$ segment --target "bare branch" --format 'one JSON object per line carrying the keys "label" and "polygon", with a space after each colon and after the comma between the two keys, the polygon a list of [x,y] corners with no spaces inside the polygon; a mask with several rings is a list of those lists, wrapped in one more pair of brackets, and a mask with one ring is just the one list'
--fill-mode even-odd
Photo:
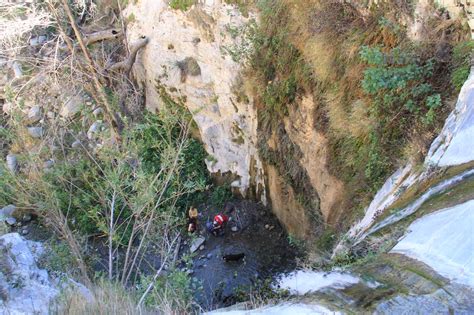
{"label": "bare branch", "polygon": [[90,34],[84,35],[84,45],[88,46],[99,41],[115,39],[117,39],[123,35],[122,31],[118,29],[112,28],[113,29],[109,29],[95,32]]}
{"label": "bare branch", "polygon": [[103,83],[102,84],[95,68],[94,63],[87,48],[84,43],[81,33],[76,23],[68,3],[67,0],[61,0],[77,39],[82,51],[84,55],[90,72],[92,77],[93,82],[96,92],[99,96],[97,100],[104,105],[106,111],[107,117],[111,124],[113,129],[116,133],[116,137],[119,138],[120,133],[118,129],[120,125],[115,115],[112,107],[104,91]]}
{"label": "bare branch", "polygon": [[136,59],[137,54],[140,49],[146,46],[149,41],[149,39],[148,38],[144,36],[139,40],[133,43],[130,49],[130,54],[127,59],[124,60],[120,62],[113,64],[108,70],[115,71],[123,70],[127,76],[128,76]]}
{"label": "bare branch", "polygon": [[114,216],[115,208],[116,194],[115,189],[112,196],[111,206],[110,207],[110,212],[109,233],[109,245],[108,243],[109,251],[109,262],[108,260],[109,266],[109,280],[112,280],[113,274],[112,264],[113,260],[113,238],[115,229],[114,228]]}
{"label": "bare branch", "polygon": [[181,241],[181,237],[179,233],[173,240],[168,249],[168,251],[165,256],[164,260],[161,265],[159,269],[158,269],[149,285],[141,297],[138,303],[137,308],[140,309],[143,302],[146,297],[153,287],[157,279],[164,267],[166,263],[169,258],[171,251],[173,248],[174,243],[177,241],[177,243],[176,247],[179,249]]}

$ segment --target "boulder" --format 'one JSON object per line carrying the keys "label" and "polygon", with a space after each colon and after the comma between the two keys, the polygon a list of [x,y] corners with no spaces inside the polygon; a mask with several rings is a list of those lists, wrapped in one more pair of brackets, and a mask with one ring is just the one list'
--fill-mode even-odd
{"label": "boulder", "polygon": [[71,145],[71,147],[75,149],[81,147],[81,141],[79,140],[74,141]]}
{"label": "boulder", "polygon": [[9,113],[11,112],[13,108],[13,104],[9,102],[7,102],[3,104],[2,109],[3,113],[7,114],[11,114]]}
{"label": "boulder", "polygon": [[79,112],[80,111],[83,104],[83,99],[80,94],[77,94],[67,99],[60,111],[60,115],[65,118],[69,118],[73,116]]}
{"label": "boulder", "polygon": [[192,242],[190,248],[190,252],[193,253],[197,251],[204,243],[205,242],[205,238],[203,237],[198,237]]}
{"label": "boulder", "polygon": [[21,237],[18,233],[10,233],[0,237],[0,251],[4,254],[0,258],[2,266],[0,270],[0,287],[2,287],[6,298],[4,302],[0,304],[0,313],[11,314],[48,314],[49,306],[50,301],[59,294],[59,290],[53,286],[46,271],[38,268],[36,262],[43,250],[42,244],[35,242],[27,241]]}
{"label": "boulder", "polygon": [[97,120],[90,126],[87,133],[87,137],[88,139],[92,139],[94,136],[94,134],[96,134],[101,131],[101,127],[103,126],[103,122],[101,120]]}
{"label": "boulder", "polygon": [[30,46],[37,46],[45,43],[47,39],[48,38],[44,35],[39,35],[41,36],[36,36],[31,38],[29,42]]}
{"label": "boulder", "polygon": [[83,286],[71,280],[67,279],[63,282],[50,278],[47,271],[38,267],[37,263],[41,255],[44,255],[44,249],[41,243],[26,240],[17,233],[10,233],[0,236],[0,314],[50,314],[51,304],[57,298],[60,293],[61,289],[67,286],[74,287],[76,292],[84,296],[87,301],[91,293]]}
{"label": "boulder", "polygon": [[93,114],[96,118],[97,117],[103,113],[103,112],[102,108],[98,107],[100,108],[96,108],[93,112]]}
{"label": "boulder", "polygon": [[5,220],[5,221],[8,225],[13,226],[17,223],[17,220],[15,218],[11,217],[7,217]]}
{"label": "boulder", "polygon": [[27,129],[30,136],[34,138],[39,138],[43,137],[44,133],[44,131],[43,127],[28,127]]}
{"label": "boulder", "polygon": [[17,61],[14,61],[12,65],[12,70],[13,68],[14,74],[16,79],[21,78],[23,76],[23,72],[21,64]]}
{"label": "boulder", "polygon": [[43,168],[45,169],[49,169],[53,167],[55,162],[53,161],[55,160],[50,160],[52,159],[45,161],[43,164]]}
{"label": "boulder", "polygon": [[27,213],[25,213],[22,217],[22,222],[25,223],[26,223],[32,220],[32,218],[33,218],[31,214]]}
{"label": "boulder", "polygon": [[0,219],[3,218],[9,217],[13,217],[15,213],[16,209],[16,206],[12,205],[8,205],[0,209]]}
{"label": "boulder", "polygon": [[8,168],[11,172],[16,173],[18,169],[18,163],[16,155],[12,154],[8,154],[6,157],[6,163]]}
{"label": "boulder", "polygon": [[39,106],[35,105],[29,109],[27,115],[28,123],[35,123],[41,120],[41,110]]}

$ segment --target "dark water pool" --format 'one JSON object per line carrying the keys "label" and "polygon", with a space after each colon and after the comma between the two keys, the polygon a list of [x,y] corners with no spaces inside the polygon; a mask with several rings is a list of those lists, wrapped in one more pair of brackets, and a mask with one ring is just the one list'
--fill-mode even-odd
{"label": "dark water pool", "polygon": [[[270,211],[255,203],[246,201],[233,202],[234,210],[229,214],[232,218],[228,225],[224,236],[218,237],[211,235],[205,231],[205,221],[210,219],[217,213],[217,209],[206,208],[201,209],[200,230],[199,234],[205,237],[204,249],[196,251],[193,261],[192,272],[192,277],[202,285],[202,290],[195,294],[197,300],[203,308],[207,310],[229,305],[236,302],[234,293],[238,290],[245,290],[280,273],[295,269],[297,252],[289,243],[285,232]],[[246,256],[243,260],[228,262],[223,261],[222,256],[229,254],[238,254],[243,252]],[[232,232],[231,228],[237,226],[238,232]]]}

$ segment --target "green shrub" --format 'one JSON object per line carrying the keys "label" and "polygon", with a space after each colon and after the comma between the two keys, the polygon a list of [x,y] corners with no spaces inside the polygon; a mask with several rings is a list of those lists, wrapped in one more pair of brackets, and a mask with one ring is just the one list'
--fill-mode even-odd
{"label": "green shrub", "polygon": [[[199,288],[199,284],[191,279],[185,271],[174,270],[165,276],[158,278],[151,291],[145,299],[145,305],[150,309],[155,309],[166,314],[171,313],[187,314],[191,313],[193,304],[193,292]],[[138,293],[145,291],[151,281],[151,277],[144,277],[140,286],[139,285]]]}
{"label": "green shrub", "polygon": [[194,0],[171,0],[169,4],[172,9],[179,10],[185,11],[189,9],[196,1]]}
{"label": "green shrub", "polygon": [[[397,47],[392,49],[387,52],[382,52],[381,47],[371,47],[363,46],[360,51],[361,60],[370,66],[364,72],[364,77],[361,85],[363,90],[374,98],[374,105],[380,107],[390,110],[399,110],[399,106],[403,106],[411,113],[418,115],[426,115],[430,109],[430,116],[434,115],[433,111],[441,105],[441,101],[440,94],[435,93],[431,85],[428,80],[433,75],[433,61],[420,62],[414,53],[408,50]],[[429,117],[428,122],[432,121],[433,117]]]}
{"label": "green shrub", "polygon": [[220,186],[215,188],[212,192],[210,197],[210,201],[214,207],[221,209],[223,208],[224,204],[228,201],[232,199],[232,194],[231,190],[229,186]]}
{"label": "green shrub", "polygon": [[451,81],[455,89],[459,91],[464,83],[467,79],[470,73],[472,56],[474,45],[474,41],[470,40],[461,42],[454,47],[453,52],[453,69],[451,75]]}

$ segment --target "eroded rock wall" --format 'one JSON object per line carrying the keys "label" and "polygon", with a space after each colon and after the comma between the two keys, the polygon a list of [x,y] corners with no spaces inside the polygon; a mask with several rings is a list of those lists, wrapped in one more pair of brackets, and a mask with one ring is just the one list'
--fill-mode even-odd
{"label": "eroded rock wall", "polygon": [[157,84],[165,86],[173,97],[181,97],[192,114],[200,132],[200,136],[210,156],[206,162],[210,173],[226,174],[233,173],[235,181],[231,185],[239,189],[245,197],[250,187],[264,202],[262,166],[255,149],[256,130],[257,126],[256,113],[252,100],[246,93],[240,74],[242,67],[239,54],[243,54],[247,48],[244,36],[245,31],[252,17],[244,17],[236,7],[215,1],[207,1],[183,11],[170,8],[167,0],[144,0],[128,7],[124,17],[129,20],[128,31],[130,42],[144,34],[151,40],[139,57],[134,71],[140,83],[146,91],[146,102],[148,109],[153,110],[162,106]]}
{"label": "eroded rock wall", "polygon": [[[145,34],[150,41],[138,58],[134,71],[137,79],[145,91],[147,107],[153,111],[161,106],[160,90],[156,86],[166,87],[168,93],[175,98],[181,98],[192,113],[209,156],[206,163],[211,174],[228,175],[233,179],[232,186],[239,189],[243,196],[256,196],[264,202],[268,200],[277,216],[290,233],[303,238],[315,231],[313,223],[337,226],[346,207],[344,195],[347,187],[335,174],[331,174],[328,159],[328,141],[315,116],[317,105],[309,94],[297,100],[297,106],[290,107],[288,116],[264,137],[264,145],[281,159],[287,159],[286,163],[273,163],[261,155],[262,143],[262,132],[258,124],[257,107],[246,85],[248,81],[242,74],[246,55],[252,48],[245,35],[254,19],[259,20],[255,12],[246,18],[236,7],[219,0],[201,2],[185,11],[172,9],[166,0],[144,0],[128,6],[123,15],[127,22],[128,38],[130,42]],[[369,212],[377,212],[380,208],[375,203],[387,203],[386,191],[399,188],[412,172],[408,165],[388,181],[376,198]],[[408,21],[413,40],[422,35],[425,22],[423,18],[425,1],[419,0],[413,21]],[[454,14],[469,7],[442,3]],[[367,216],[359,225],[364,225],[373,219]],[[357,232],[364,230],[357,226]],[[368,8],[364,4],[360,9]]]}

